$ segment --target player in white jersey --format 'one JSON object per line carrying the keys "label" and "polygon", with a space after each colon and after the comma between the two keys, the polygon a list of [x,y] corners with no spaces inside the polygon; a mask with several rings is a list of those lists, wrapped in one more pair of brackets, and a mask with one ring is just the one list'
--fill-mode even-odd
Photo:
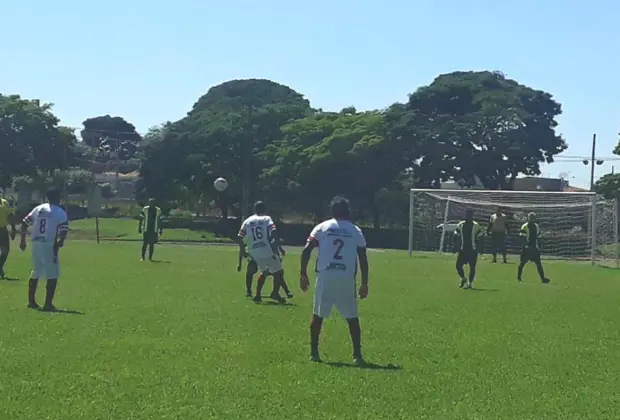
{"label": "player in white jersey", "polygon": [[257,201],[254,206],[255,214],[246,219],[242,224],[239,233],[239,250],[238,271],[240,268],[242,260],[246,254],[245,247],[247,246],[248,253],[256,263],[261,273],[257,282],[257,291],[254,300],[259,303],[262,299],[261,294],[267,276],[272,275],[274,279],[274,289],[269,297],[281,303],[285,303],[285,299],[279,295],[280,287],[284,286],[285,290],[289,296],[291,296],[285,283],[282,262],[279,252],[279,240],[277,236],[276,226],[270,216],[266,215],[266,205],[261,201]]}
{"label": "player in white jersey", "polygon": [[[364,364],[361,349],[361,330],[358,315],[357,291],[361,300],[368,296],[368,280],[369,270],[366,249],[366,241],[360,228],[350,221],[349,201],[342,197],[337,197],[332,201],[331,210],[333,218],[318,225],[311,232],[301,257],[300,286],[303,291],[307,291],[309,287],[307,268],[313,248],[318,247],[319,253],[316,266],[317,277],[314,298],[313,316],[310,328],[311,348],[311,360],[321,362],[318,345],[323,320],[331,315],[331,309],[335,306],[348,323],[353,347],[353,358],[356,365]],[[358,259],[361,273],[361,283],[359,291],[355,290]]]}
{"label": "player in white jersey", "polygon": [[47,279],[45,304],[42,310],[49,311],[55,311],[53,300],[60,272],[59,268],[58,251],[63,247],[68,231],[68,220],[66,212],[60,206],[60,192],[54,188],[47,192],[48,203],[42,204],[36,207],[23,219],[20,248],[25,251],[27,245],[26,240],[27,229],[31,225],[32,256],[33,268],[29,282],[28,298],[29,302],[28,307],[34,309],[41,308],[36,302],[35,296],[39,278],[43,277]]}

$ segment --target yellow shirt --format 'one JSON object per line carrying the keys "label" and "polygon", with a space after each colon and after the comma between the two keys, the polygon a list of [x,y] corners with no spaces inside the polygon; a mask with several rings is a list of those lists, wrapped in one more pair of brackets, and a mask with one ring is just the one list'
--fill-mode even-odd
{"label": "yellow shirt", "polygon": [[2,198],[0,198],[0,228],[7,228],[9,225],[9,216],[13,214],[15,210],[9,203],[8,201]]}
{"label": "yellow shirt", "polygon": [[495,214],[494,214],[490,216],[491,231],[497,233],[504,233],[506,230],[506,217],[503,213],[499,215]]}

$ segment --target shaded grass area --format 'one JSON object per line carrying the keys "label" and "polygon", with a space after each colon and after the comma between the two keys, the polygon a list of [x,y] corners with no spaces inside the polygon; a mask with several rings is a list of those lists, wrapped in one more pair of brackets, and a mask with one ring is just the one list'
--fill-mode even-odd
{"label": "shaded grass area", "polygon": [[[138,221],[133,219],[99,218],[99,224],[100,238],[103,240],[141,240],[141,236],[138,232]],[[180,229],[164,229],[163,235],[160,238],[160,242],[201,242],[224,243],[233,243],[232,239],[224,236],[219,236],[212,232],[204,230]],[[72,221],[70,226],[71,230],[70,235],[72,239],[91,240],[96,240],[96,223],[95,218]]]}
{"label": "shaded grass area", "polygon": [[[138,263],[139,245],[131,243],[101,243],[70,241],[62,251],[63,274],[56,299],[58,307],[83,314],[48,314],[25,309],[26,281],[30,263],[27,253],[12,253],[6,272],[19,281],[0,281],[0,361],[0,418],[13,419],[53,418],[124,419],[294,419],[596,419],[615,418],[620,398],[616,390],[620,384],[620,333],[618,329],[620,284],[615,270],[602,270],[585,265],[551,261],[545,266],[553,283],[543,286],[537,281],[534,267],[527,267],[522,285],[515,282],[516,264],[493,265],[481,260],[476,291],[457,289],[452,258],[416,257],[411,259],[401,252],[370,253],[371,283],[369,299],[360,303],[364,350],[370,365],[367,369],[352,367],[347,327],[337,316],[326,321],[322,342],[324,364],[308,363],[307,327],[311,311],[311,294],[298,294],[289,305],[253,304],[244,297],[243,274],[237,273],[235,248],[162,245],[156,250],[157,263]],[[298,273],[299,254],[293,250],[284,260],[287,273]],[[295,276],[287,279],[294,290],[298,289]]]}

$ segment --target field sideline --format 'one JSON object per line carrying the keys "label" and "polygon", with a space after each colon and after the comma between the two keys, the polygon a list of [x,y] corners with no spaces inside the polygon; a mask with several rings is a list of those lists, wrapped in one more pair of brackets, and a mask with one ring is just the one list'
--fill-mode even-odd
{"label": "field sideline", "polygon": [[[20,280],[0,282],[0,343],[0,419],[181,419],[236,418],[281,419],[596,419],[615,418],[620,400],[620,333],[616,324],[620,316],[618,271],[556,261],[545,263],[552,284],[540,285],[533,266],[526,268],[523,284],[515,284],[516,265],[480,263],[477,291],[458,290],[452,256],[417,256],[411,260],[405,252],[370,253],[371,275],[370,299],[361,303],[364,352],[371,368],[352,368],[347,326],[336,317],[327,321],[322,339],[323,365],[308,363],[307,327],[311,311],[311,294],[297,293],[290,305],[254,304],[244,297],[243,273],[236,273],[236,248],[162,245],[155,254],[160,263],[140,263],[138,243],[69,241],[62,253],[63,275],[57,295],[57,307],[77,313],[48,314],[24,309],[29,258],[14,247],[6,272]],[[285,259],[288,283],[297,292],[299,252],[294,250]],[[39,300],[43,299],[44,287],[39,289]]]}

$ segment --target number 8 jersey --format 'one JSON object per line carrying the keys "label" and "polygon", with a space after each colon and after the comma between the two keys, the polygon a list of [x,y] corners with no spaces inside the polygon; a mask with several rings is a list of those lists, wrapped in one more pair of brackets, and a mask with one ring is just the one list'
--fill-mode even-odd
{"label": "number 8 jersey", "polygon": [[238,235],[239,237],[243,238],[249,253],[255,259],[271,258],[274,254],[271,243],[276,228],[274,223],[270,216],[266,215],[252,215],[243,222]]}
{"label": "number 8 jersey", "polygon": [[357,252],[359,248],[366,248],[366,241],[360,228],[348,220],[344,220],[330,219],[316,226],[312,231],[307,242],[316,242],[318,249],[318,257],[316,267],[316,272],[328,274],[332,277],[351,279],[355,277],[357,269]]}
{"label": "number 8 jersey", "polygon": [[31,226],[31,238],[33,242],[46,243],[52,245],[56,243],[58,234],[62,231],[68,231],[68,220],[66,212],[60,207],[46,203],[34,208],[23,220],[26,225]]}

